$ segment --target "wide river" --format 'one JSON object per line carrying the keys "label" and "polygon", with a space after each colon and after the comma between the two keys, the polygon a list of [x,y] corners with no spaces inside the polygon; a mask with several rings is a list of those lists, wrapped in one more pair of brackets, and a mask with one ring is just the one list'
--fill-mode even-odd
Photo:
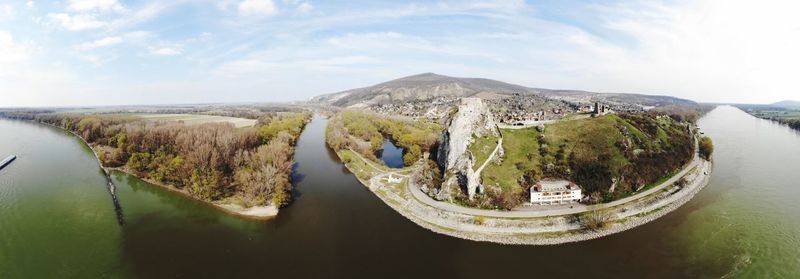
{"label": "wide river", "polygon": [[800,133],[769,121],[760,120],[732,107],[718,107],[698,122],[703,131],[716,141],[715,168],[710,184],[688,204],[658,220],[625,232],[595,240],[556,246],[509,246],[468,241],[432,233],[413,224],[382,203],[353,177],[324,145],[325,119],[315,118],[301,136],[296,156],[296,201],[272,221],[252,221],[228,215],[200,203],[120,173],[113,174],[124,219],[120,226],[103,176],[90,150],[72,135],[50,127],[27,122],[0,120],[0,157],[15,153],[19,158],[0,172],[0,278],[194,277],[355,278],[505,278],[539,277],[594,278],[710,278],[731,277],[754,278],[800,278]]}

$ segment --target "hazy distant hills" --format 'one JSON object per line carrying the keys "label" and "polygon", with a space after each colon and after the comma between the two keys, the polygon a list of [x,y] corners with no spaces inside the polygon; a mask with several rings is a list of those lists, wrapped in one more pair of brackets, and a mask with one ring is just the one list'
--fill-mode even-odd
{"label": "hazy distant hills", "polygon": [[461,78],[445,76],[432,73],[425,73],[397,79],[367,87],[348,90],[336,93],[318,96],[311,99],[312,102],[323,103],[344,107],[362,104],[369,105],[400,101],[423,100],[435,97],[470,97],[481,93],[487,97],[496,94],[529,93],[533,93],[533,89],[521,86],[488,79],[476,78]]}
{"label": "hazy distant hills", "polygon": [[502,97],[516,93],[521,94],[534,94],[554,99],[575,102],[587,103],[595,101],[619,103],[628,103],[649,106],[678,105],[695,105],[693,101],[667,96],[619,93],[601,93],[573,90],[557,90],[527,87],[484,78],[463,78],[440,75],[432,73],[425,73],[392,80],[371,86],[318,96],[311,99],[311,103],[320,103],[343,107],[376,105],[388,103],[430,99],[438,97],[469,97],[494,98]]}
{"label": "hazy distant hills", "polygon": [[785,101],[782,101],[771,104],[771,106],[779,107],[789,109],[800,109],[800,101],[787,100],[783,100]]}

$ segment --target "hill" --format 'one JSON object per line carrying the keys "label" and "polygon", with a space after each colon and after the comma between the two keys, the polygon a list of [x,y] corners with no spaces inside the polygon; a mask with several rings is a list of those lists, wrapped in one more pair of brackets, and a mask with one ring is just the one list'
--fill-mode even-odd
{"label": "hill", "polygon": [[516,94],[527,95],[534,95],[576,103],[589,103],[597,101],[613,104],[632,104],[640,106],[689,105],[697,105],[693,101],[667,96],[621,93],[602,93],[574,90],[558,90],[539,88],[532,88],[484,78],[469,78],[453,77],[431,73],[425,73],[392,80],[371,86],[318,96],[310,99],[310,103],[318,103],[344,107],[362,107],[392,103],[434,99],[438,97],[452,97],[456,98],[471,97],[479,97],[485,99],[496,99]]}
{"label": "hill", "polygon": [[773,106],[788,109],[800,109],[800,101],[786,100],[778,102],[771,104],[771,106]]}
{"label": "hill", "polygon": [[481,93],[485,96],[490,96],[496,94],[533,93],[531,88],[483,78],[461,78],[445,76],[432,73],[425,73],[401,78],[367,87],[354,89],[312,98],[310,102],[319,103],[326,103],[332,105],[344,107],[356,105],[376,105],[399,101],[423,100],[438,97],[469,97]]}

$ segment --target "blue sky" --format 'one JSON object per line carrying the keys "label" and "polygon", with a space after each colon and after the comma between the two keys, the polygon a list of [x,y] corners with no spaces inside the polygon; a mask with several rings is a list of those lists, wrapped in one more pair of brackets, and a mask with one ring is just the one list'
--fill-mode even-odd
{"label": "blue sky", "polygon": [[702,101],[767,103],[787,99],[800,99],[800,86],[796,81],[796,65],[800,65],[800,21],[793,11],[800,10],[796,1],[582,1],[340,1],[286,0],[160,1],[80,0],[44,1],[0,1],[0,106],[59,106],[233,102],[277,102],[298,100],[424,72],[467,77],[486,77],[533,87],[579,89],[606,92],[633,92],[671,95]]}

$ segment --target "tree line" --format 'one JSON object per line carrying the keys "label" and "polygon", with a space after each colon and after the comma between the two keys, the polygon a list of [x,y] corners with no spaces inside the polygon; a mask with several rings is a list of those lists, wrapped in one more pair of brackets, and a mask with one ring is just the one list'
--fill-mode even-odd
{"label": "tree line", "polygon": [[185,191],[196,198],[208,201],[226,200],[246,207],[271,204],[281,207],[291,201],[291,173],[295,143],[303,128],[311,119],[310,112],[290,112],[268,113],[260,115],[257,127],[235,128],[231,123],[208,123],[196,125],[186,125],[179,122],[143,120],[133,116],[23,112],[1,112],[0,116],[37,121],[60,127],[78,134],[93,147],[104,166],[124,169],[135,174]]}
{"label": "tree line", "polygon": [[430,150],[436,144],[441,132],[441,126],[435,123],[420,121],[412,121],[404,119],[387,117],[372,113],[357,111],[345,110],[331,118],[326,129],[326,141],[329,147],[335,150],[352,149],[370,159],[377,160],[377,154],[382,148],[384,139],[390,139],[397,145],[403,148],[403,158],[405,165],[411,165],[421,157],[423,153]]}

